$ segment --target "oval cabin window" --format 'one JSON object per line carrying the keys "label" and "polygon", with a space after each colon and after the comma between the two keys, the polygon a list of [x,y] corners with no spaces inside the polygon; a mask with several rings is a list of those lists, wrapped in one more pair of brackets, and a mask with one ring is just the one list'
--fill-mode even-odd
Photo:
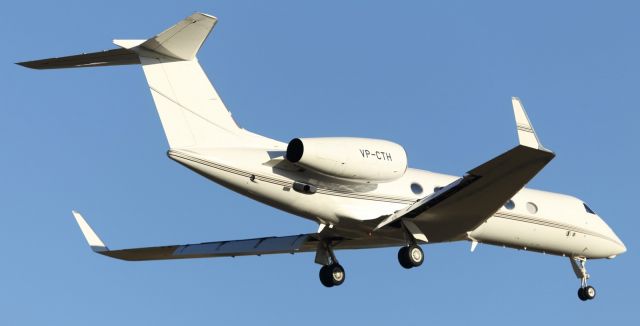
{"label": "oval cabin window", "polygon": [[527,205],[527,209],[529,213],[533,214],[537,213],[538,209],[538,208],[534,203],[530,202],[528,202]]}
{"label": "oval cabin window", "polygon": [[509,200],[505,203],[504,207],[509,210],[511,210],[515,208],[515,204],[513,200]]}

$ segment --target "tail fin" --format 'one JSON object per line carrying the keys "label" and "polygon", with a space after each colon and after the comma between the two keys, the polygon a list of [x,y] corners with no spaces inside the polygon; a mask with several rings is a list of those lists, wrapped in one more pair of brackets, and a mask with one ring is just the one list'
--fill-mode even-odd
{"label": "tail fin", "polygon": [[[239,128],[200,66],[195,56],[217,21],[215,17],[203,14],[195,14],[138,46],[139,58],[171,148],[198,147],[217,147],[236,143]],[[120,40],[115,44],[123,44]]]}
{"label": "tail fin", "polygon": [[168,141],[171,148],[204,147],[233,147],[256,146],[255,141],[263,143],[267,139],[251,133],[239,128],[197,61],[196,54],[217,22],[215,17],[200,13],[195,13],[163,32],[148,40],[114,40],[115,44],[122,48],[107,51],[18,63],[23,66],[36,69],[73,68],[133,64],[141,64],[150,89]]}

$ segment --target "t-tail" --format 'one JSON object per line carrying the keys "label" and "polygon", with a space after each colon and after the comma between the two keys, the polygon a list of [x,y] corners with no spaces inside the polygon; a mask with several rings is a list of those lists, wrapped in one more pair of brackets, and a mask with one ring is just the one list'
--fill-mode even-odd
{"label": "t-tail", "polygon": [[174,149],[195,148],[250,147],[267,146],[277,143],[273,140],[257,135],[240,128],[233,118],[199,64],[196,55],[217,22],[217,18],[203,13],[195,13],[161,33],[147,40],[113,40],[121,48],[98,52],[18,63],[25,67],[36,69],[77,68],[135,64],[141,64],[170,147]]}

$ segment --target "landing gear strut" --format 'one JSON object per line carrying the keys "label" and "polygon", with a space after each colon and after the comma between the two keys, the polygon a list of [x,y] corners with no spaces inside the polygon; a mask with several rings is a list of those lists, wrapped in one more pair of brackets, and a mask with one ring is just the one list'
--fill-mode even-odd
{"label": "landing gear strut", "polygon": [[319,277],[322,284],[327,287],[339,286],[344,282],[346,274],[344,268],[339,264],[337,259],[334,254],[329,241],[322,241],[319,245],[316,254],[316,262],[323,265],[319,272]]}
{"label": "landing gear strut", "polygon": [[417,226],[413,222],[406,220],[402,220],[402,228],[407,246],[402,247],[398,252],[398,260],[401,266],[407,269],[420,266],[424,260],[424,254],[417,242],[417,238],[427,243],[427,238]]}
{"label": "landing gear strut", "polygon": [[585,301],[594,299],[596,295],[596,291],[594,287],[587,284],[587,281],[590,277],[586,269],[586,258],[576,257],[571,257],[570,261],[575,274],[581,280],[581,284],[578,290],[578,296],[580,300]]}

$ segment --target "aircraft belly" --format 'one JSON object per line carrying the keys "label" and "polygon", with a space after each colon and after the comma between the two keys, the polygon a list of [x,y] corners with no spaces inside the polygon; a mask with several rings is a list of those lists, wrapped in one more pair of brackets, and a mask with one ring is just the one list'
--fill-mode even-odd
{"label": "aircraft belly", "polygon": [[[338,197],[320,193],[308,194],[301,193],[292,189],[293,180],[272,179],[264,172],[259,177],[249,172],[229,169],[213,164],[206,164],[204,160],[200,161],[183,157],[172,154],[171,158],[197,173],[227,188],[268,205],[311,220],[327,224],[338,224],[341,217],[354,219],[379,217],[373,213],[381,211],[372,207],[371,202],[367,205],[363,205],[362,200]],[[390,203],[379,203],[383,206],[390,206]],[[339,206],[343,209],[335,209]]]}
{"label": "aircraft belly", "polygon": [[[234,160],[243,161],[251,157],[258,162],[260,158],[243,156],[234,158],[230,155],[225,158],[226,165],[208,157],[197,156],[192,152],[172,150],[169,153],[170,158],[199,174],[227,188],[258,201],[293,214],[324,224],[339,224],[341,220],[358,221],[372,220],[386,214],[390,214],[406,205],[407,200],[399,200],[391,198],[379,198],[374,194],[363,192],[343,192],[320,188],[315,193],[309,194],[296,191],[292,188],[294,181],[276,174],[271,173],[271,167],[255,164],[252,168],[248,167],[240,168],[229,163]],[[251,154],[257,155],[261,152],[257,151]]]}

